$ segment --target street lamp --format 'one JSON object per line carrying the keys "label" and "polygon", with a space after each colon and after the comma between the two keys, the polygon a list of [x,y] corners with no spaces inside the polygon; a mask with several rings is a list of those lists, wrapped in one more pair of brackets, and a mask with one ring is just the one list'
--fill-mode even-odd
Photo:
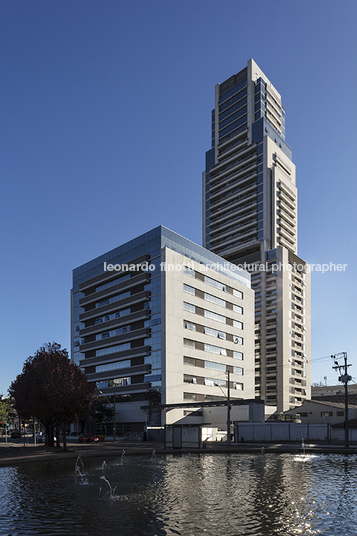
{"label": "street lamp", "polygon": [[98,388],[98,392],[101,393],[108,402],[113,409],[113,441],[117,440],[116,439],[116,405],[115,407],[116,401],[116,394],[114,391],[113,396],[113,404],[109,401],[108,397],[100,390]]}
{"label": "street lamp", "polygon": [[231,411],[230,404],[230,373],[231,372],[227,371],[228,380],[227,387],[227,397],[225,394],[223,390],[219,384],[215,383],[214,385],[220,388],[223,394],[227,399],[227,445],[231,445],[231,426],[230,409]]}

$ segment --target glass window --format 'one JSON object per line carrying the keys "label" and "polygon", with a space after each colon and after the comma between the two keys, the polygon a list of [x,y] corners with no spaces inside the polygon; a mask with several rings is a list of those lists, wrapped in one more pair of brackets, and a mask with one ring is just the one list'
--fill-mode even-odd
{"label": "glass window", "polygon": [[108,387],[123,386],[132,384],[131,383],[131,378],[129,377],[122,377],[124,378],[119,378],[108,380]]}
{"label": "glass window", "polygon": [[234,388],[238,390],[243,390],[243,385],[242,383],[234,382],[233,381]]}
{"label": "glass window", "polygon": [[233,327],[241,329],[243,329],[243,323],[239,321],[233,320]]}
{"label": "glass window", "polygon": [[235,305],[233,305],[233,311],[238,313],[243,314],[243,308],[239,306]]}
{"label": "glass window", "polygon": [[205,310],[204,312],[204,316],[213,320],[215,320],[221,323],[226,323],[226,317],[223,316],[216,313],[210,312],[212,311]]}
{"label": "glass window", "polygon": [[183,395],[184,400],[186,401],[190,401],[195,402],[196,400],[196,394],[192,393],[190,393],[184,392]]}
{"label": "glass window", "polygon": [[183,273],[192,277],[195,278],[195,272],[192,268],[188,268],[190,267],[184,265],[183,268]]}
{"label": "glass window", "polygon": [[197,380],[195,376],[184,374],[183,379],[184,383],[188,383],[195,384],[197,383]]}
{"label": "glass window", "polygon": [[243,294],[242,292],[235,289],[233,289],[233,295],[236,297],[243,299]]}
{"label": "glass window", "polygon": [[129,367],[131,366],[131,361],[129,360],[123,360],[125,361],[120,361],[96,366],[95,373],[111,370],[119,369]]}
{"label": "glass window", "polygon": [[243,360],[243,354],[242,352],[234,351],[233,352],[233,358],[234,358],[238,359]]}
{"label": "glass window", "polygon": [[131,348],[131,343],[126,343],[122,344],[97,350],[96,351],[96,356],[101,356],[106,355],[117,352],[128,350]]}
{"label": "glass window", "polygon": [[226,372],[226,365],[225,365],[218,363],[207,361],[205,361],[204,364],[205,368]]}
{"label": "glass window", "polygon": [[214,287],[223,291],[226,291],[226,285],[223,284],[213,279],[206,276],[204,276],[204,282]]}
{"label": "glass window", "polygon": [[184,302],[183,305],[184,310],[194,313],[196,312],[196,310],[195,306],[186,302]]}
{"label": "glass window", "polygon": [[243,375],[244,373],[244,372],[243,368],[239,367],[233,367],[233,373],[239,375]]}
{"label": "glass window", "polygon": [[184,338],[184,339],[183,343],[185,347],[194,348],[195,348],[195,341],[188,339]]}
{"label": "glass window", "polygon": [[207,293],[204,293],[204,298],[205,300],[213,303],[222,307],[226,307],[226,303],[225,300],[223,300],[215,296],[211,295]]}
{"label": "glass window", "polygon": [[227,354],[227,352],[225,348],[223,348],[208,344],[204,344],[204,350],[207,352],[213,353],[226,356]]}
{"label": "glass window", "polygon": [[196,325],[192,323],[185,321],[184,322],[184,327],[187,329],[194,331],[196,331]]}
{"label": "glass window", "polygon": [[226,340],[226,333],[223,332],[212,328],[206,327],[204,327],[204,332],[205,334],[220,338],[220,339],[225,340]]}
{"label": "glass window", "polygon": [[195,366],[196,364],[196,360],[193,358],[186,356],[184,356],[184,364]]}
{"label": "glass window", "polygon": [[233,336],[233,342],[236,344],[243,344],[243,338],[238,336]]}
{"label": "glass window", "polygon": [[186,292],[192,295],[195,295],[195,288],[192,287],[188,285],[184,284],[183,283],[183,288],[184,292]]}

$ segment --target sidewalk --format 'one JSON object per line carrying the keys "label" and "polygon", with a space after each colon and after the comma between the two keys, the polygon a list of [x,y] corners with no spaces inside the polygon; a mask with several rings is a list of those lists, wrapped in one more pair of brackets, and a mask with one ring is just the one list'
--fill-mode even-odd
{"label": "sidewalk", "polygon": [[18,443],[10,441],[8,443],[0,442],[0,466],[8,466],[31,462],[76,458],[80,455],[82,457],[105,456],[120,456],[125,448],[126,455],[150,455],[154,449],[158,453],[164,453],[163,443],[151,442],[129,442],[119,441],[92,443],[79,443],[77,439],[68,441],[66,452],[62,448],[48,447],[42,444],[36,445],[29,443],[24,446],[24,442]]}
{"label": "sidewalk", "polygon": [[[30,443],[26,446],[22,443],[7,442],[9,443],[0,442],[0,467],[40,461],[49,461],[61,459],[75,459],[79,456],[83,457],[97,457],[120,456],[125,448],[126,456],[139,455],[151,455],[153,450],[159,455],[170,454],[180,455],[188,452],[205,454],[222,453],[250,453],[261,454],[264,447],[264,454],[279,453],[302,454],[301,444],[234,444],[228,445],[219,442],[205,443],[201,449],[190,448],[182,449],[164,449],[163,442],[116,441],[93,443],[79,443],[77,438],[68,442],[67,451],[43,445],[34,445]],[[305,454],[326,454],[330,453],[341,454],[357,454],[357,446],[355,445],[347,449],[340,445],[306,444],[305,449]]]}

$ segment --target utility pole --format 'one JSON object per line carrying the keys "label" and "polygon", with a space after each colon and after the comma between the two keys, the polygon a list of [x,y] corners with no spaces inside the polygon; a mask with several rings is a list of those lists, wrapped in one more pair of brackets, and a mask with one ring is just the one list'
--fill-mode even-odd
{"label": "utility pole", "polygon": [[114,392],[114,399],[113,414],[113,440],[115,443],[116,439],[116,393]]}
{"label": "utility pole", "polygon": [[230,373],[228,369],[227,373],[228,377],[227,388],[227,444],[230,445],[231,443],[231,426],[230,409],[231,411],[230,404]]}
{"label": "utility pole", "polygon": [[[331,356],[334,361],[335,366],[331,368],[339,371],[340,375],[338,380],[344,383],[345,393],[345,421],[344,425],[345,429],[345,448],[349,448],[349,440],[348,417],[348,383],[353,378],[348,374],[347,369],[352,364],[347,364],[347,352],[342,352]],[[344,364],[339,365],[337,359],[344,358]],[[343,374],[340,374],[342,370]]]}
{"label": "utility pole", "polygon": [[[227,445],[231,445],[231,422],[230,413],[231,409],[230,404],[230,371],[226,371],[228,377],[227,380]],[[215,386],[220,388],[219,389],[223,392],[221,393],[225,394],[222,388],[218,383],[214,383]]]}

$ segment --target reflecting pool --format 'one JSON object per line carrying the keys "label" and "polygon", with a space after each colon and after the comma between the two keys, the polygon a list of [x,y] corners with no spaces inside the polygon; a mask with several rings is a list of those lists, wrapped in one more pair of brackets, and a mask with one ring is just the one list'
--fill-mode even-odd
{"label": "reflecting pool", "polygon": [[329,455],[311,456],[241,454],[191,454],[179,456],[96,458],[78,460],[45,462],[0,468],[0,535],[24,536],[87,535],[157,536],[166,535],[199,536],[244,536],[301,535],[356,536],[357,532],[357,456]]}

